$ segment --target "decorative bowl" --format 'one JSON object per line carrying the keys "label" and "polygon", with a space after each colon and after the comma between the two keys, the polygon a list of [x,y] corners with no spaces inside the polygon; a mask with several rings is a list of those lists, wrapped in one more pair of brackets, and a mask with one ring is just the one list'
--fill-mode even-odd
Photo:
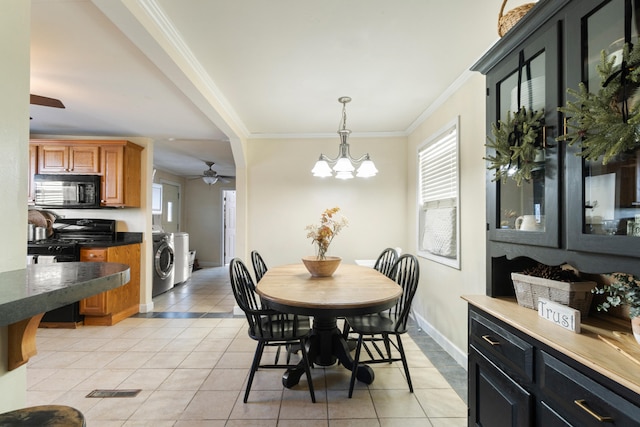
{"label": "decorative bowl", "polygon": [[338,267],[341,261],[341,257],[332,257],[328,256],[321,260],[314,256],[306,256],[301,259],[303,263],[309,272],[313,277],[331,277]]}

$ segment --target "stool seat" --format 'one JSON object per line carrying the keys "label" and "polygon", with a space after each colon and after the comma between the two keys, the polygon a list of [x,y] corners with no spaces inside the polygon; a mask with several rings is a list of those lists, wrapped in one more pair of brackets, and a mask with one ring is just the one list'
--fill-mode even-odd
{"label": "stool seat", "polygon": [[57,427],[86,427],[84,415],[78,410],[69,406],[57,405],[41,405],[16,410],[0,414],[0,427],[28,426]]}

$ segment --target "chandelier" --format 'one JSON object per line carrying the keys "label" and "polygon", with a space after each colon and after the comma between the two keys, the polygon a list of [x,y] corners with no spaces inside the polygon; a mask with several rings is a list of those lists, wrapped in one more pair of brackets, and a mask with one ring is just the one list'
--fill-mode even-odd
{"label": "chandelier", "polygon": [[341,97],[337,100],[343,104],[342,113],[342,117],[338,132],[341,141],[338,155],[333,159],[321,154],[312,171],[313,175],[317,177],[327,177],[332,176],[334,171],[337,179],[351,179],[354,177],[353,173],[358,165],[356,176],[365,178],[375,176],[378,171],[367,153],[358,158],[354,158],[350,155],[349,146],[347,140],[351,131],[346,128],[346,104],[351,101],[351,97]]}

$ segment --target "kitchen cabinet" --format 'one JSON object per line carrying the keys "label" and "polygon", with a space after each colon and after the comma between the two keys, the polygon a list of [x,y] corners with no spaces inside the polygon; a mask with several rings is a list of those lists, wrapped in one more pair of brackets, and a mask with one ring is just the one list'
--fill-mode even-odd
{"label": "kitchen cabinet", "polygon": [[130,282],[125,285],[80,301],[80,313],[85,315],[83,324],[109,326],[115,324],[139,311],[140,295],[140,243],[106,247],[82,247],[80,251],[80,262],[112,262],[126,264],[130,266]]}
{"label": "kitchen cabinet", "polygon": [[[63,174],[67,173],[82,174],[95,174],[101,176],[101,206],[108,207],[141,207],[141,164],[143,147],[126,140],[31,140],[30,147],[36,147],[36,166],[30,172],[30,184],[33,179],[33,174]],[[33,200],[31,185],[29,191],[29,201]]]}
{"label": "kitchen cabinet", "polygon": [[[591,369],[585,365],[527,334],[524,327],[519,329],[502,321],[473,302],[469,307],[469,425],[484,426],[542,426],[546,427],[563,426],[598,426],[602,424],[620,426],[636,426],[640,416],[640,395]],[[601,352],[596,346],[604,346],[605,350],[616,352],[594,336],[588,339],[595,340],[594,353]],[[538,316],[533,310],[517,307],[515,302],[510,302],[520,310],[527,310]],[[622,357],[625,365],[634,363]]]}
{"label": "kitchen cabinet", "polygon": [[62,174],[66,173],[79,174],[95,174],[99,173],[99,147],[86,144],[66,144],[62,145],[56,144],[43,144],[38,146],[38,173],[45,174]]}
{"label": "kitchen cabinet", "polygon": [[140,207],[141,203],[141,155],[142,147],[127,141],[110,141],[109,144],[105,143],[101,146],[102,160],[101,165],[101,169],[103,177],[102,182],[101,193],[102,205],[106,206],[121,207]]}

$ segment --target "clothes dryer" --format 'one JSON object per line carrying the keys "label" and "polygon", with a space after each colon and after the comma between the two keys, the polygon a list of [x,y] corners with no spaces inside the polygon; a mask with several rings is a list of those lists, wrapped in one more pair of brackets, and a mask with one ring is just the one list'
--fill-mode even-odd
{"label": "clothes dryer", "polygon": [[171,233],[153,232],[153,256],[152,263],[153,275],[152,296],[156,296],[170,289],[174,286],[174,279],[175,261],[173,237]]}

